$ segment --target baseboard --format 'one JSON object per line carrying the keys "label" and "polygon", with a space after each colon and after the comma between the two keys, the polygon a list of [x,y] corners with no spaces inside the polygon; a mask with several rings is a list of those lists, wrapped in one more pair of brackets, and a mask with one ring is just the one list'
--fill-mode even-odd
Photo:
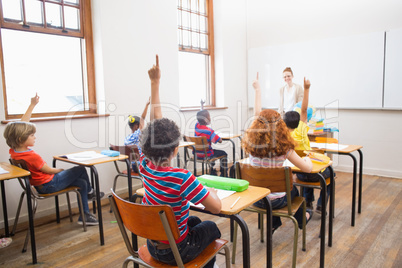
{"label": "baseboard", "polygon": [[[402,173],[401,171],[391,170],[378,169],[370,168],[363,167],[363,174],[367,175],[371,175],[384,177],[388,177],[393,178],[402,179]],[[351,173],[353,172],[353,166],[339,165],[338,165],[333,169],[336,171]],[[359,166],[356,171],[359,172]]]}

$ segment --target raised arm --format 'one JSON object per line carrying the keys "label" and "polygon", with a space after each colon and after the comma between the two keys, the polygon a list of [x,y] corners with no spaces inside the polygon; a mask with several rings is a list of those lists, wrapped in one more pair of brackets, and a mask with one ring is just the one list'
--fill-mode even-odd
{"label": "raised arm", "polygon": [[39,103],[39,97],[36,92],[36,94],[35,96],[31,98],[31,102],[27,110],[23,116],[22,115],[21,121],[29,122],[30,121],[33,110],[38,103]]}
{"label": "raised arm", "polygon": [[162,118],[162,114],[161,110],[159,92],[159,88],[161,73],[159,66],[159,59],[157,54],[156,57],[156,65],[152,65],[154,66],[148,71],[149,77],[151,81],[151,111],[150,120],[152,121],[155,119],[160,119]]}
{"label": "raised arm", "polygon": [[150,97],[146,104],[140,119],[140,122],[139,129],[143,129],[145,121],[146,116],[147,114],[148,106],[150,105],[151,97]]}
{"label": "raised arm", "polygon": [[253,81],[253,84],[252,84],[255,91],[255,98],[254,111],[254,115],[258,117],[261,111],[261,90],[259,82],[259,74],[257,71],[257,75],[256,80]]}
{"label": "raised arm", "polygon": [[311,85],[310,81],[304,77],[304,94],[302,103],[301,107],[301,111],[300,120],[306,123],[307,123],[307,113],[309,97],[309,89]]}

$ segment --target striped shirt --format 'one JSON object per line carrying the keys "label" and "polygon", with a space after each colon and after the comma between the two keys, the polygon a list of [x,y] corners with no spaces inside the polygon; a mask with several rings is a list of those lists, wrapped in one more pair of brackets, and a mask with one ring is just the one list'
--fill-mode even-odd
{"label": "striped shirt", "polygon": [[[249,157],[250,165],[253,166],[264,167],[269,168],[282,167],[285,161],[292,151],[293,150],[291,150],[287,152],[287,154],[270,158],[263,158],[253,157],[250,153]],[[276,192],[268,195],[271,201],[272,200],[284,197],[286,194],[286,192]]]}
{"label": "striped shirt", "polygon": [[[186,236],[188,232],[188,228],[187,223],[189,215],[189,210],[190,206],[189,201],[196,205],[200,203],[208,196],[209,192],[204,188],[190,171],[179,168],[155,166],[150,160],[146,158],[144,154],[141,154],[140,161],[140,172],[144,179],[143,182],[145,193],[142,202],[143,204],[154,205],[167,205],[171,206],[176,218],[180,233],[180,238],[175,242],[177,243],[181,242]],[[163,242],[168,244],[168,241],[161,241]]]}
{"label": "striped shirt", "polygon": [[[210,128],[197,122],[195,126],[195,136],[205,136],[207,139],[209,146],[207,152],[207,156],[212,156],[213,154],[213,150],[211,144],[211,142],[216,143],[222,139]],[[205,156],[204,152],[202,151],[196,151],[198,159],[199,158],[204,158]]]}

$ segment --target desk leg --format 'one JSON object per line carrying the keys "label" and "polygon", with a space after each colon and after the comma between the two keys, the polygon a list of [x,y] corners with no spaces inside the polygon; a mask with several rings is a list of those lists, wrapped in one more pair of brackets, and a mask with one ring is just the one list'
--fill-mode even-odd
{"label": "desk leg", "polygon": [[353,162],[353,175],[352,200],[352,211],[351,222],[351,226],[355,226],[355,216],[356,204],[356,200],[357,176],[357,161],[354,155],[350,153],[346,153],[352,158]]}
{"label": "desk leg", "polygon": [[231,142],[232,146],[233,154],[233,166],[235,162],[235,144],[233,140],[230,139],[227,141]]}
{"label": "desk leg", "polygon": [[267,237],[266,238],[267,242],[266,251],[266,261],[267,267],[272,267],[272,232],[269,230],[272,230],[272,206],[270,201],[268,197],[264,197],[266,198],[263,198],[266,208],[266,218],[267,216],[266,223],[266,233]]}
{"label": "desk leg", "polygon": [[241,136],[237,137],[240,139],[240,147],[241,155],[241,159],[243,159],[243,149],[241,143],[242,145],[242,140]]}
{"label": "desk leg", "polygon": [[32,207],[31,192],[31,187],[29,181],[29,177],[24,177],[26,188],[27,210],[28,208],[29,223],[31,243],[32,259],[33,264],[37,264],[36,245],[34,229],[34,224]]}
{"label": "desk leg", "polygon": [[1,181],[0,182],[2,198],[3,210],[3,215],[5,231],[5,236],[8,237],[9,237],[9,233],[8,218],[7,209],[6,200],[5,185],[3,180]]}
{"label": "desk leg", "polygon": [[196,162],[197,158],[195,148],[195,146],[192,146],[193,150],[193,154],[194,168],[194,176],[197,176]]}
{"label": "desk leg", "polygon": [[362,183],[363,165],[363,154],[361,150],[359,149],[358,148],[358,152],[360,156],[359,167],[359,188],[358,205],[358,211],[359,215],[361,213],[362,197]]}
{"label": "desk leg", "polygon": [[250,268],[250,238],[249,231],[247,225],[243,219],[237,214],[233,215],[231,215],[230,218],[237,222],[242,232],[242,238],[243,256],[243,268]]}
{"label": "desk leg", "polygon": [[[325,238],[326,218],[326,209],[327,187],[325,178],[319,173],[318,172],[320,179],[320,183],[323,194],[324,199],[322,201],[321,221],[320,240],[321,238],[320,245],[320,267],[324,268],[325,264]],[[330,217],[330,221],[332,220]]]}
{"label": "desk leg", "polygon": [[130,159],[125,159],[126,164],[127,168],[128,182],[128,188],[129,198],[130,202],[133,194],[132,193],[132,186],[131,169],[131,164],[129,160]]}
{"label": "desk leg", "polygon": [[333,225],[334,212],[335,198],[335,187],[334,174],[332,166],[329,166],[330,174],[330,178],[331,192],[329,193],[330,197],[329,210],[329,221],[328,246],[331,247],[332,247],[332,243]]}
{"label": "desk leg", "polygon": [[103,223],[102,216],[102,212],[100,196],[100,188],[98,174],[96,169],[94,166],[90,166],[91,172],[91,178],[93,174],[94,176],[95,185],[94,189],[96,192],[96,200],[98,212],[99,231],[100,235],[100,244],[103,245],[104,245]]}

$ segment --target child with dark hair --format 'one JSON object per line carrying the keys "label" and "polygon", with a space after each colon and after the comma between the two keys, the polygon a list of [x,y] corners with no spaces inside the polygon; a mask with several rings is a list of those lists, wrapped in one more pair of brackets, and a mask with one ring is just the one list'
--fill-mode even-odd
{"label": "child with dark hair", "polygon": [[[213,213],[219,213],[221,209],[221,202],[215,189],[207,189],[203,187],[190,171],[184,169],[171,167],[170,162],[177,154],[181,133],[176,123],[169,119],[162,117],[159,94],[160,73],[158,56],[156,56],[156,64],[148,72],[151,82],[151,122],[143,129],[140,141],[142,152],[140,160],[140,172],[144,179],[143,183],[145,191],[142,203],[149,205],[167,205],[171,206],[175,214],[181,237],[176,242],[184,264],[196,258],[211,242],[222,236],[216,224],[210,220],[202,222],[198,217],[189,215],[190,202],[204,205],[205,209]],[[148,249],[152,257],[162,262],[172,265],[177,265],[168,241],[161,241],[147,240]],[[213,267],[215,262],[214,258],[204,267]]]}
{"label": "child with dark hair", "polygon": [[[19,160],[25,160],[28,168],[31,173],[31,177],[30,184],[33,185],[40,194],[44,194],[53,193],[64,189],[70,186],[78,186],[82,201],[86,225],[98,225],[98,221],[95,215],[90,213],[87,200],[95,198],[95,192],[90,184],[88,175],[84,166],[78,166],[65,170],[58,168],[49,167],[45,161],[35,152],[30,147],[34,146],[36,138],[35,136],[36,128],[34,124],[29,122],[33,110],[39,101],[39,96],[31,97],[31,103],[26,112],[23,116],[20,121],[8,123],[4,131],[4,136],[10,148],[9,152],[12,159]],[[78,224],[84,224],[80,216],[78,220]],[[100,191],[101,199],[105,194]]]}
{"label": "child with dark hair", "polygon": [[[284,116],[284,120],[291,133],[292,138],[296,141],[297,145],[296,144],[295,150],[311,150],[310,143],[308,136],[308,132],[309,128],[307,124],[308,120],[308,101],[309,97],[310,81],[304,78],[304,94],[301,107],[301,114],[295,111],[290,111],[286,112]],[[309,182],[318,182],[320,179],[318,174],[310,173],[297,173],[297,178],[302,181]],[[303,195],[306,199],[307,207],[313,208],[314,194],[314,189],[312,188],[304,187]],[[316,212],[321,213],[322,204],[322,200],[323,190],[321,190],[319,200],[318,198]],[[326,178],[330,177],[330,172],[328,168],[321,171],[321,175],[322,175]],[[330,193],[330,184],[327,187],[327,192]],[[328,195],[326,201],[328,201]]]}
{"label": "child with dark hair", "polygon": [[[211,143],[221,143],[222,139],[215,133],[213,129],[207,126],[211,123],[210,115],[207,110],[202,110],[197,113],[197,122],[195,126],[195,136],[205,136],[209,145],[207,152],[207,156],[211,158],[216,157],[225,156],[220,159],[220,176],[227,177],[227,153],[222,150],[212,149]],[[204,151],[196,151],[197,158],[202,159],[206,157]],[[212,175],[216,175],[217,173],[214,168],[215,161],[211,162],[210,173]]]}

